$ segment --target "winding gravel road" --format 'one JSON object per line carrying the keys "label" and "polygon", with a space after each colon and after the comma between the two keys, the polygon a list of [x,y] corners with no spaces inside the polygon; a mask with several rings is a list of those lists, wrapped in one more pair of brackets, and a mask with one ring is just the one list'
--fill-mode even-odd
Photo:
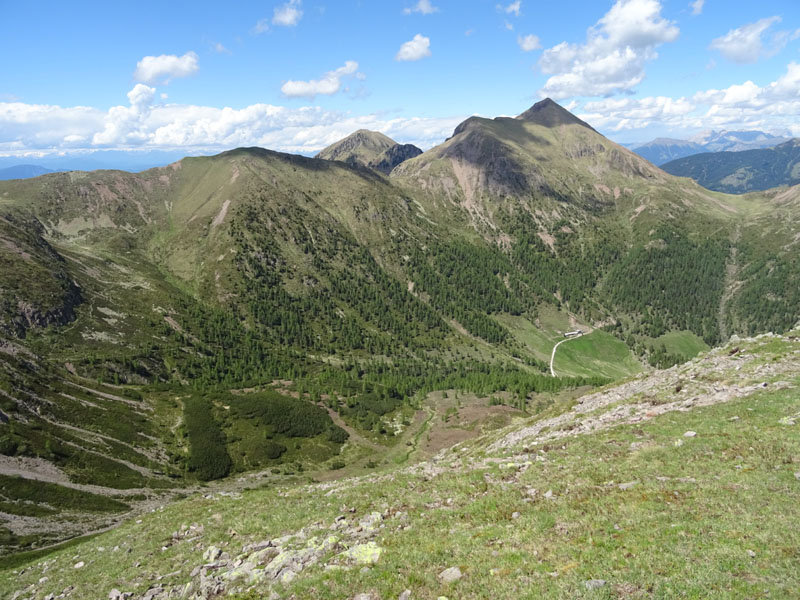
{"label": "winding gravel road", "polygon": [[567,341],[581,337],[582,337],[582,333],[581,335],[577,335],[573,337],[564,339],[556,343],[551,352],[550,367],[551,375],[556,378],[556,375],[553,367],[556,350],[558,346]]}

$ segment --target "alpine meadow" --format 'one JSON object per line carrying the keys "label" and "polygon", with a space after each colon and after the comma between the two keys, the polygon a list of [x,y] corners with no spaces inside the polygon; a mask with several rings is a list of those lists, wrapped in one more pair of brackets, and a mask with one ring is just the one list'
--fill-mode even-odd
{"label": "alpine meadow", "polygon": [[[80,18],[53,7],[34,34],[31,8],[9,7],[6,38],[26,51],[21,64],[0,67],[0,152],[0,297],[0,597],[16,600],[316,599],[381,600],[519,598],[800,598],[800,188],[796,157],[800,95],[800,65],[785,58],[800,47],[798,8],[770,0],[760,7],[738,2],[638,0],[575,2],[573,18],[529,0],[481,6],[424,0],[366,6],[290,0],[222,16],[201,2],[190,14],[164,7],[161,23],[149,23],[132,7]],[[137,62],[129,105],[102,109],[109,65],[154,44],[171,53],[175,44],[204,44],[206,53],[148,55]],[[70,41],[52,69],[22,34],[44,41],[60,19],[80,36],[98,27],[98,40]],[[79,93],[61,78],[89,47],[104,60],[77,76],[89,86]],[[253,60],[274,49],[258,78],[244,77]],[[62,84],[64,108],[42,98]],[[319,74],[319,61],[345,65]],[[680,75],[692,60],[698,73]],[[707,150],[724,138],[724,151]]]}

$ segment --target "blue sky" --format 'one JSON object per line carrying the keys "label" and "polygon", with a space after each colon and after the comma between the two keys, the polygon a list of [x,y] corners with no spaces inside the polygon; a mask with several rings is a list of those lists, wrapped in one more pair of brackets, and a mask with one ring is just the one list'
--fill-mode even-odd
{"label": "blue sky", "polygon": [[444,140],[466,116],[517,115],[542,97],[551,96],[617,142],[646,141],[657,136],[688,137],[706,129],[757,129],[800,136],[800,3],[796,0],[561,0],[458,0],[288,0],[228,3],[180,2],[0,2],[0,155],[32,156],[106,149],[212,151],[243,145],[258,145],[283,151],[311,153],[361,127],[380,130],[397,140],[427,148]]}

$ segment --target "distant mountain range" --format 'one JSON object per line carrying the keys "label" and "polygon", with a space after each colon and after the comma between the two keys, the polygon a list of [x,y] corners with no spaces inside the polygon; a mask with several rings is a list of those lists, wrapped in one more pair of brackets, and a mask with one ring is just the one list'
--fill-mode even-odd
{"label": "distant mountain range", "polygon": [[51,173],[55,171],[38,165],[21,164],[4,168],[0,168],[0,180],[25,179],[39,176],[47,173]]}
{"label": "distant mountain range", "polygon": [[627,146],[633,151],[658,166],[684,157],[707,152],[736,152],[773,147],[789,140],[790,138],[776,136],[760,131],[749,131],[719,132],[711,130],[700,134],[688,140],[668,138],[657,138],[645,144]]}
{"label": "distant mountain range", "polygon": [[793,186],[800,183],[800,139],[794,139],[771,148],[758,149],[735,152],[715,152],[692,155],[666,163],[661,168],[672,175],[689,177],[708,189],[728,193],[739,194],[754,191],[761,191],[783,185]]}
{"label": "distant mountain range", "polygon": [[186,157],[186,151],[145,151],[101,150],[92,153],[21,158],[12,156],[0,157],[0,180],[32,178],[46,173],[68,171],[119,170],[131,172],[140,172],[144,170],[172,163]]}

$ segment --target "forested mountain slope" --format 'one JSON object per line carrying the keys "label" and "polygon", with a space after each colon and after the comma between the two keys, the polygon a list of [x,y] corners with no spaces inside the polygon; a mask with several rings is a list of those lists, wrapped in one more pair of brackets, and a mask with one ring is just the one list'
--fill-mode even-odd
{"label": "forested mountain slope", "polygon": [[704,153],[668,162],[661,167],[673,175],[692,178],[705,188],[732,194],[739,194],[754,191],[761,191],[785,185],[791,186],[800,183],[800,140],[794,139],[771,148],[749,150],[738,152],[726,152]]}

